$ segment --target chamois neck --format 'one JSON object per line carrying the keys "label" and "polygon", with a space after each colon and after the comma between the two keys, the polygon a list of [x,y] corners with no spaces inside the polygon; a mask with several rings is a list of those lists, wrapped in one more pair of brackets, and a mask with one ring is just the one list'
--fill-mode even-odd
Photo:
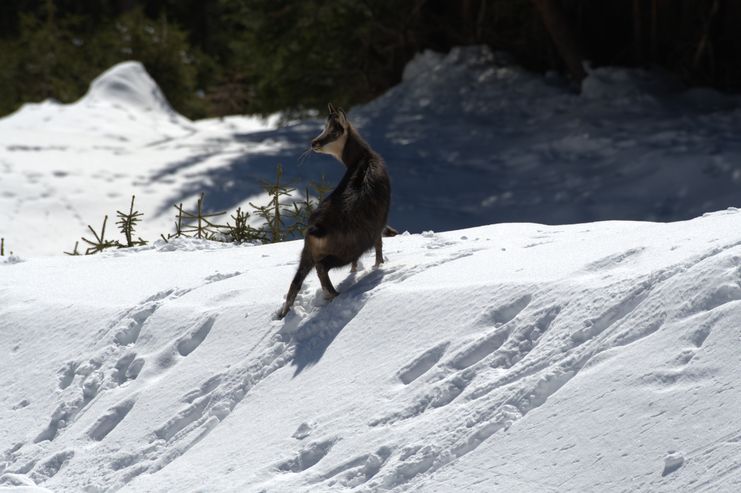
{"label": "chamois neck", "polygon": [[347,139],[342,152],[341,160],[348,169],[354,168],[365,158],[374,153],[370,147],[352,126],[348,126],[347,133]]}

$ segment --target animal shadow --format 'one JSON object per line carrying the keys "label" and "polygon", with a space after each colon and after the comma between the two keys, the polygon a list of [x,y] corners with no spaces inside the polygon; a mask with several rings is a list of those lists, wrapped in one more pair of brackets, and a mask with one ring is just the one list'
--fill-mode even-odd
{"label": "animal shadow", "polygon": [[385,274],[383,270],[378,269],[364,276],[353,285],[356,275],[352,274],[345,279],[339,286],[340,295],[325,306],[319,314],[309,320],[297,330],[294,336],[295,344],[295,350],[292,364],[296,367],[293,377],[301,373],[304,369],[319,362],[328,348],[339,334],[355,317],[364,306],[368,297],[368,293],[381,283]]}

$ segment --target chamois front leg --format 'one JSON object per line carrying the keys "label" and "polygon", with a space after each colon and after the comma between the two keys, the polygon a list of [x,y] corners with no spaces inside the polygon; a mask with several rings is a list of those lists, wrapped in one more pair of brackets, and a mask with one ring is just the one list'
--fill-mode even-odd
{"label": "chamois front leg", "polygon": [[316,264],[316,268],[319,279],[324,293],[326,298],[330,300],[339,295],[339,294],[331,283],[326,266],[320,261]]}
{"label": "chamois front leg", "polygon": [[351,266],[351,273],[356,273],[358,269],[357,262],[358,264],[358,260],[356,259],[357,260],[353,260]]}
{"label": "chamois front leg", "polygon": [[375,247],[375,255],[376,259],[375,261],[374,268],[378,268],[384,262],[382,248],[382,237],[380,237],[376,240]]}
{"label": "chamois front leg", "polygon": [[281,319],[285,317],[292,306],[305,278],[314,266],[314,262],[308,249],[305,247],[302,252],[299,266],[290,287],[284,304],[278,314],[278,319]]}

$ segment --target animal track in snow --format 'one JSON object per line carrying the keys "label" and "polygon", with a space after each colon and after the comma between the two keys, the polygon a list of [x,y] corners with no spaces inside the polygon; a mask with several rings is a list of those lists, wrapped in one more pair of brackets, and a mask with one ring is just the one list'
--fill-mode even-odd
{"label": "animal track in snow", "polygon": [[336,442],[336,438],[319,442],[312,442],[305,447],[293,458],[282,462],[277,465],[277,469],[284,472],[300,472],[308,469],[312,467],[324,458],[329,452]]}
{"label": "animal track in snow", "polygon": [[184,409],[179,412],[172,418],[159,428],[155,432],[156,437],[168,441],[172,440],[178,433],[185,429],[190,425],[195,423],[203,417],[211,398],[210,393],[194,401]]}
{"label": "animal track in snow", "polygon": [[114,381],[119,385],[121,385],[127,381],[136,379],[143,368],[145,362],[143,358],[137,358],[137,355],[134,351],[123,355],[116,363],[114,367],[115,371],[114,376]]}
{"label": "animal track in snow", "polygon": [[46,428],[40,433],[36,437],[33,441],[37,443],[48,440],[50,441],[55,439],[58,433],[59,429],[66,426],[70,418],[76,414],[81,407],[81,398],[69,404],[65,402],[63,402],[56,407],[52,415]]}
{"label": "animal track in snow", "polygon": [[111,408],[102,416],[98,419],[94,425],[89,429],[87,433],[90,438],[97,441],[103,440],[126,416],[130,411],[134,405],[135,401],[134,399],[127,399]]}
{"label": "animal track in snow", "polygon": [[108,327],[108,331],[114,330],[113,340],[115,344],[122,346],[130,345],[136,343],[141,333],[142,328],[148,320],[164,303],[169,298],[176,299],[188,293],[192,289],[179,289],[172,288],[155,293],[117,317]]}
{"label": "animal track in snow", "polygon": [[494,309],[484,314],[480,319],[481,323],[497,326],[504,325],[506,324],[515,318],[529,305],[532,300],[532,296],[530,294],[526,294],[512,301]]}
{"label": "animal track in snow", "polygon": [[50,457],[36,466],[31,474],[32,479],[37,483],[45,481],[53,477],[60,471],[63,466],[67,464],[74,455],[74,451],[70,450],[66,450],[55,454]]}
{"label": "animal track in snow", "polygon": [[221,273],[217,272],[214,274],[208,276],[204,279],[207,283],[211,283],[220,281],[241,275],[243,273],[237,271],[230,273]]}
{"label": "animal track in snow", "polygon": [[616,267],[621,264],[629,260],[634,260],[632,259],[642,253],[647,249],[644,247],[636,247],[617,254],[612,254],[591,263],[585,266],[585,270],[597,272]]}
{"label": "animal track in snow", "polygon": [[394,488],[409,481],[418,475],[430,470],[433,466],[440,453],[434,446],[428,445],[426,446],[416,446],[408,447],[401,452],[397,460],[393,465],[391,470],[382,480],[382,486],[386,489]]}
{"label": "animal track in snow", "polygon": [[695,349],[687,349],[682,351],[674,358],[673,363],[676,365],[680,366],[688,364],[694,357],[698,351]]}
{"label": "animal track in snow", "polygon": [[[462,393],[476,376],[481,365],[473,366],[485,359],[487,367],[509,368],[528,354],[547,330],[561,311],[561,307],[556,305],[544,308],[535,313],[535,321],[527,324],[518,324],[512,321],[522,310],[515,312],[510,307],[524,307],[526,298],[529,304],[530,298],[529,294],[505,306],[505,310],[497,312],[507,314],[499,320],[509,320],[506,324],[497,327],[489,334],[471,344],[454,355],[447,364],[449,368],[458,370],[450,376],[420,392],[411,404],[402,410],[383,417],[372,420],[369,424],[373,426],[390,423],[415,417],[431,409],[442,407],[451,403]],[[494,388],[489,388],[483,395]],[[519,378],[524,378],[527,374]]]}
{"label": "animal track in snow", "polygon": [[603,314],[596,318],[585,322],[585,326],[572,333],[571,338],[574,343],[580,344],[599,335],[613,325],[626,317],[638,307],[648,295],[651,287],[641,286],[627,294],[620,302],[609,307]]}
{"label": "animal track in snow", "polygon": [[223,379],[223,374],[218,374],[213,376],[208,379],[197,389],[192,391],[185,395],[182,399],[184,402],[191,403],[196,399],[210,393],[220,385]]}
{"label": "animal track in snow", "polygon": [[452,368],[459,369],[464,369],[478,362],[501,347],[510,335],[512,328],[507,326],[501,326],[496,328],[488,334],[480,338],[470,345],[459,352],[450,360],[449,364]]}
{"label": "animal track in snow", "polygon": [[631,327],[626,331],[617,336],[614,342],[614,347],[623,346],[633,343],[650,335],[659,330],[663,325],[665,320],[665,316],[659,316],[659,318],[651,321],[647,324],[639,325],[635,327]]}
{"label": "animal track in snow", "polygon": [[144,303],[153,302],[159,301],[164,299],[175,293],[176,289],[172,288],[170,289],[169,289],[158,292],[144,300]]}
{"label": "animal track in snow", "polygon": [[695,298],[691,300],[683,311],[685,316],[690,316],[700,312],[708,312],[724,305],[736,301],[741,300],[741,282],[735,281],[722,284],[709,291],[703,291]]}
{"label": "animal track in snow", "polygon": [[552,306],[543,310],[536,315],[537,319],[534,323],[528,324],[521,327],[515,327],[507,340],[494,354],[489,366],[503,368],[509,368],[529,354],[537,344],[539,340],[550,327],[552,323],[561,311],[561,306]]}
{"label": "animal track in snow", "polygon": [[189,404],[153,432],[150,443],[141,454],[145,459],[137,466],[131,468],[131,478],[146,471],[153,472],[160,469],[184,453],[191,447],[201,440],[229,415],[236,405],[246,396],[250,389],[275,371],[287,365],[292,360],[292,355],[281,334],[275,334],[261,356],[256,359],[247,361],[244,365],[233,366],[226,371],[215,375],[206,380],[200,387],[185,394],[180,400]]}
{"label": "animal track in snow", "polygon": [[206,338],[211,330],[215,321],[215,317],[209,317],[206,321],[201,324],[200,327],[184,338],[177,343],[177,350],[181,356],[187,356],[200,346]]}
{"label": "animal track in snow", "polygon": [[387,461],[392,452],[391,448],[385,446],[380,448],[374,453],[364,454],[349,460],[331,469],[311,482],[320,482],[332,480],[328,485],[332,486],[336,480],[345,487],[355,487],[366,482],[375,476]]}
{"label": "animal track in snow", "polygon": [[369,425],[373,427],[384,424],[392,423],[421,415],[430,409],[440,408],[449,404],[455,400],[466,388],[476,376],[475,372],[469,371],[459,372],[419,392],[414,398],[412,403],[403,409],[383,417],[374,419],[369,422]]}
{"label": "animal track in snow", "polygon": [[515,421],[521,418],[523,414],[518,407],[510,404],[505,404],[501,406],[497,405],[494,415],[489,419],[484,419],[475,424],[471,424],[472,431],[468,433],[451,446],[451,455],[455,458],[459,458],[475,449],[488,438],[498,431],[509,427]]}
{"label": "animal track in snow", "polygon": [[156,302],[152,302],[132,311],[120,322],[118,327],[114,336],[114,340],[116,344],[124,346],[132,344],[137,341],[144,324],[159,307]]}
{"label": "animal track in snow", "polygon": [[[113,365],[104,371],[103,366],[106,359],[110,358],[112,346],[108,346],[84,362],[74,361],[69,362],[59,371],[60,377],[60,390],[64,391],[66,397],[57,406],[53,412],[48,424],[34,439],[34,443],[55,439],[61,429],[65,428],[82,413],[99,393],[107,389],[121,385],[127,381],[136,379],[141,371],[144,364],[144,359],[136,357],[136,353],[128,352],[119,357]],[[71,385],[79,374],[83,379],[78,388],[72,388]]]}
{"label": "animal track in snow", "polygon": [[12,410],[18,410],[26,407],[30,405],[30,401],[27,399],[23,399],[11,407]]}
{"label": "animal track in snow", "polygon": [[463,369],[471,366],[499,349],[507,340],[514,329],[511,322],[528,306],[532,299],[530,294],[519,297],[513,301],[484,314],[478,321],[493,325],[494,329],[454,355],[448,364],[455,369]]}
{"label": "animal track in snow", "polygon": [[59,389],[66,389],[71,384],[74,379],[78,364],[77,362],[71,362],[66,363],[65,367],[58,371],[59,377]]}
{"label": "animal track in snow", "polygon": [[437,345],[421,354],[397,373],[397,377],[406,385],[415,380],[432,368],[442,357],[449,344],[448,341]]}
{"label": "animal track in snow", "polygon": [[690,341],[698,348],[702,347],[704,343],[709,336],[711,332],[712,328],[712,324],[705,324],[697,329],[690,333],[688,337]]}

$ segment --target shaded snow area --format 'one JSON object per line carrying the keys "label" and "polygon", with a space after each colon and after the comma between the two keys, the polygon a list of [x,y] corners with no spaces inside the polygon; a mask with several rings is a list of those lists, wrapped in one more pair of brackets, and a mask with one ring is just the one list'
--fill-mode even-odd
{"label": "shaded snow area", "polygon": [[297,264],[300,242],[246,248],[188,239],[80,258],[51,257],[0,266],[0,486],[24,485],[25,491],[96,491],[373,492],[693,491],[734,492],[741,488],[741,357],[739,333],[741,322],[741,212],[731,209],[676,223],[608,222],[562,226],[503,224],[442,233],[405,234],[386,240],[386,264],[373,271],[371,254],[363,258],[357,275],[341,269],[330,274],[342,295],[327,304],[314,273],[308,277],[294,310],[283,321],[273,321]]}
{"label": "shaded snow area", "polygon": [[[410,61],[401,83],[371,103],[354,108],[349,117],[371,144],[386,158],[394,187],[390,224],[403,231],[443,230],[509,221],[527,221],[555,224],[614,219],[675,221],[738,205],[741,180],[740,100],[705,89],[684,90],[666,76],[637,70],[602,68],[593,70],[578,95],[557,76],[540,76],[520,69],[503,56],[478,47],[467,47],[443,55],[427,52]],[[103,216],[127,207],[132,193],[145,216],[141,234],[151,240],[172,229],[173,204],[183,201],[192,206],[200,192],[207,192],[206,204],[213,210],[245,206],[260,193],[260,180],[272,180],[278,163],[299,187],[324,175],[331,184],[340,178],[343,167],[328,156],[313,155],[300,165],[297,159],[321,129],[322,119],[307,119],[276,128],[276,117],[264,122],[252,117],[232,117],[221,120],[189,121],[175,113],[140,64],[131,62],[116,66],[94,81],[88,95],[69,106],[48,102],[28,105],[0,122],[0,233],[20,257],[62,253],[92,224],[98,228]]]}

